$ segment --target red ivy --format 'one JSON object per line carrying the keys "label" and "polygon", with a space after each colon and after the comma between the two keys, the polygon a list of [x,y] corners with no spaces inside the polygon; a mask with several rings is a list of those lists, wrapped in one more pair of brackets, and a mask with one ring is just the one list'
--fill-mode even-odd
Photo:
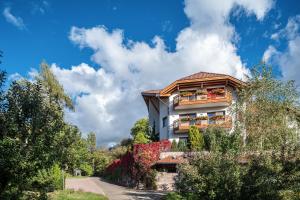
{"label": "red ivy", "polygon": [[106,171],[110,173],[114,173],[117,169],[121,169],[121,174],[125,174],[129,175],[130,174],[133,178],[137,180],[151,169],[151,167],[158,159],[159,161],[160,152],[167,151],[171,150],[171,142],[168,140],[163,140],[159,142],[154,142],[147,144],[138,144],[134,145],[133,150],[133,152],[128,152],[125,154],[119,159],[114,160],[107,168]]}

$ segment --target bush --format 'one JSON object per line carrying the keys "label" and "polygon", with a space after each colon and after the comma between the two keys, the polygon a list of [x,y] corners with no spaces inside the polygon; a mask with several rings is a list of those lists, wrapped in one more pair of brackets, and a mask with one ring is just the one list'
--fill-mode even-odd
{"label": "bush", "polygon": [[175,192],[169,192],[171,193],[167,193],[167,194],[164,198],[164,200],[183,200],[183,197],[177,193]]}
{"label": "bush", "polygon": [[256,199],[261,200],[265,199],[269,200],[284,199],[299,199],[300,195],[300,164],[299,160],[293,161],[281,160],[275,156],[267,155],[260,155],[255,157],[249,165],[248,171],[243,178],[243,185],[241,189],[241,195],[247,199]]}
{"label": "bush", "polygon": [[64,180],[62,172],[60,168],[57,164],[54,164],[50,169],[46,170],[45,169],[38,171],[38,175],[33,178],[32,177],[31,185],[32,189],[36,191],[49,192],[60,189],[62,189]]}
{"label": "bush", "polygon": [[201,151],[203,149],[204,145],[204,139],[202,133],[200,133],[199,129],[195,126],[191,126],[189,129],[188,135],[188,139],[189,147],[192,151]]}
{"label": "bush", "polygon": [[176,140],[174,140],[172,141],[171,150],[174,151],[178,151],[178,144]]}
{"label": "bush", "polygon": [[156,190],[157,188],[156,180],[157,172],[156,170],[150,170],[149,172],[145,174],[144,181],[143,180],[146,189],[151,189]]}
{"label": "bush", "polygon": [[208,151],[226,153],[229,151],[232,152],[237,152],[240,147],[240,143],[241,141],[239,132],[236,132],[230,133],[222,128],[214,127],[206,129],[206,130],[204,134],[204,141],[205,147]]}
{"label": "bush", "polygon": [[183,164],[179,167],[179,171],[178,176],[176,180],[176,187],[179,193],[184,197],[188,199],[239,199],[240,195],[240,189],[242,184],[241,180],[242,172],[242,167],[236,162],[236,158],[232,155],[221,156],[220,154],[215,154],[205,155],[201,154],[190,160],[190,163]]}
{"label": "bush", "polygon": [[179,140],[178,145],[178,151],[183,151],[184,152],[188,150],[188,148],[186,142],[182,141],[184,140]]}
{"label": "bush", "polygon": [[82,163],[80,166],[80,170],[82,171],[82,175],[85,176],[89,176],[93,175],[93,170],[92,166],[87,163]]}

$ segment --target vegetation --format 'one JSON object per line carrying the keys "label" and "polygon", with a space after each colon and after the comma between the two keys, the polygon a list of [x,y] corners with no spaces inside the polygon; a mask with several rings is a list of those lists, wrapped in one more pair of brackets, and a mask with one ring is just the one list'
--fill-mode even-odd
{"label": "vegetation", "polygon": [[87,175],[93,174],[93,166],[95,147],[95,137],[90,136],[87,140],[81,137],[81,134],[78,128],[69,124],[64,121],[64,108],[74,109],[71,98],[66,95],[62,87],[58,82],[46,63],[42,63],[40,72],[33,82],[23,79],[12,82],[6,90],[4,90],[5,78],[5,72],[0,71],[0,178],[0,199],[18,199],[26,193],[31,191],[39,193],[39,196],[44,196],[48,192],[62,188],[63,180],[62,170],[72,174],[75,169],[80,169]]}
{"label": "vegetation", "polygon": [[54,192],[49,195],[51,197],[48,199],[53,200],[88,200],[108,200],[108,198],[101,195],[87,192],[76,191],[68,190],[64,190],[62,191],[58,191]]}
{"label": "vegetation", "polygon": [[146,134],[142,132],[138,132],[135,136],[133,142],[135,144],[145,144],[150,142],[150,140]]}
{"label": "vegetation", "polygon": [[201,134],[199,130],[196,126],[192,126],[189,128],[188,137],[188,142],[190,150],[195,151],[199,151],[203,149],[204,145],[204,139],[202,133]]}
{"label": "vegetation", "polygon": [[155,133],[155,127],[150,128],[149,121],[147,118],[143,118],[138,120],[137,120],[134,125],[131,129],[131,135],[134,139],[136,137],[138,133],[141,135],[143,134],[144,136],[152,141],[158,141],[159,139],[159,135]]}

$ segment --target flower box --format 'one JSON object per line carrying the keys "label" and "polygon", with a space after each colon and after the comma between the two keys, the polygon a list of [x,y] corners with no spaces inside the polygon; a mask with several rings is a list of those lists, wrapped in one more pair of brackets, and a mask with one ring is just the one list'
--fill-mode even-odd
{"label": "flower box", "polygon": [[194,93],[185,91],[184,92],[180,92],[180,96],[185,97],[186,97],[190,96]]}
{"label": "flower box", "polygon": [[217,88],[219,89],[214,89],[213,88],[212,93],[217,95],[221,95],[225,94],[225,90],[222,88]]}
{"label": "flower box", "polygon": [[198,99],[196,100],[207,100],[207,95],[200,95],[198,94],[196,98]]}
{"label": "flower box", "polygon": [[208,94],[207,90],[203,90],[205,89],[196,91],[196,94],[199,95],[207,95]]}
{"label": "flower box", "polygon": [[200,117],[196,117],[196,120],[208,120],[208,116],[198,116]]}

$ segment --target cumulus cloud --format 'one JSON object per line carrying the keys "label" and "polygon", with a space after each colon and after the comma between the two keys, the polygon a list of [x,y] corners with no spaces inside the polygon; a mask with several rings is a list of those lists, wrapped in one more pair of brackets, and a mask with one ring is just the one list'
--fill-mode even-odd
{"label": "cumulus cloud", "polygon": [[277,35],[276,39],[287,40],[287,44],[288,44],[286,49],[282,51],[277,50],[273,46],[269,46],[265,52],[263,56],[268,58],[267,60],[274,64],[279,66],[284,80],[296,80],[299,85],[300,83],[300,56],[299,58],[300,52],[300,15],[298,15],[290,18],[289,19],[286,26],[282,29],[275,33],[273,33]]}
{"label": "cumulus cloud", "polygon": [[64,69],[54,64],[51,68],[65,88],[76,100],[75,113],[68,112],[66,118],[71,122],[79,126],[84,132],[93,131],[97,132],[99,145],[111,142],[117,142],[121,139],[129,136],[130,128],[137,119],[147,115],[146,107],[140,94],[141,91],[149,89],[159,89],[164,87],[180,77],[201,71],[224,73],[240,78],[248,71],[238,55],[234,41],[237,34],[229,21],[231,13],[236,9],[242,10],[247,15],[255,15],[258,20],[262,20],[265,15],[272,7],[272,1],[268,0],[249,1],[239,0],[220,1],[216,0],[186,0],[184,10],[190,21],[190,26],[180,31],[176,39],[176,48],[174,52],[168,51],[162,38],[154,36],[151,44],[141,41],[130,41],[126,40],[124,31],[119,29],[109,30],[103,26],[98,26],[91,28],[72,27],[69,36],[70,40],[81,48],[91,48],[94,52],[90,59],[101,66],[97,69],[83,63],[70,69]]}
{"label": "cumulus cloud", "polygon": [[25,29],[26,27],[24,23],[22,18],[14,15],[11,12],[11,8],[9,7],[5,7],[3,11],[3,15],[8,23],[10,23],[15,26],[21,30]]}
{"label": "cumulus cloud", "polygon": [[270,45],[264,53],[263,55],[263,59],[261,59],[265,62],[269,62],[271,58],[277,54],[278,54],[278,52],[274,46]]}

